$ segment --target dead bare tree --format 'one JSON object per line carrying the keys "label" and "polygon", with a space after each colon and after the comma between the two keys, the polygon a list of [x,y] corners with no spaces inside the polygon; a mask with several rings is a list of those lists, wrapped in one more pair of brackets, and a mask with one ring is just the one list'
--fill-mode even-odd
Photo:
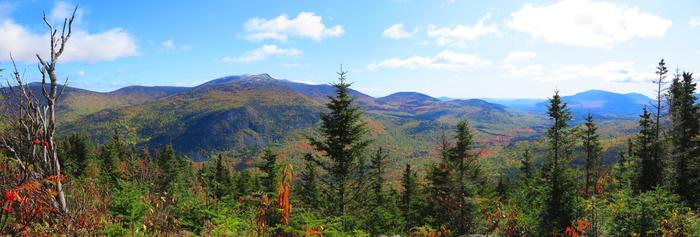
{"label": "dead bare tree", "polygon": [[16,162],[21,170],[22,177],[20,184],[25,182],[29,179],[48,180],[45,184],[45,188],[50,189],[56,192],[55,201],[56,208],[64,213],[69,213],[63,188],[61,168],[55,141],[56,119],[56,104],[67,81],[60,89],[56,72],[56,65],[63,52],[72,32],[72,24],[77,10],[77,6],[69,18],[65,18],[60,32],[52,25],[44,14],[43,19],[50,32],[50,54],[47,60],[37,53],[38,69],[41,75],[40,91],[41,96],[35,95],[37,90],[25,81],[17,68],[14,58],[10,55],[13,65],[13,83],[8,82],[8,92],[5,110],[7,129],[0,134],[0,145],[12,160]]}

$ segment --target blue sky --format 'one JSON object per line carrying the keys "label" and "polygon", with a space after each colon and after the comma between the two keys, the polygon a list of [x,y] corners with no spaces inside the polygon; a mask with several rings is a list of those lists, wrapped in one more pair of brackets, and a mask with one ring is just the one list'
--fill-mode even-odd
{"label": "blue sky", "polygon": [[654,86],[648,81],[654,77],[655,65],[662,56],[671,68],[693,71],[700,67],[700,0],[662,1],[598,1],[582,0],[546,1],[403,0],[369,1],[206,1],[206,5],[196,1],[95,1],[0,1],[0,68],[10,68],[8,56],[11,51],[28,78],[36,78],[33,54],[46,51],[46,30],[40,15],[45,11],[51,22],[59,23],[77,3],[79,10],[74,33],[60,67],[61,76],[68,76],[72,86],[107,92],[130,84],[191,86],[226,75],[269,73],[272,77],[317,84],[334,82],[340,64],[349,71],[355,88],[376,97],[400,91],[416,91],[431,95],[461,98],[542,98],[550,96],[556,88],[566,95],[591,89],[652,94]]}

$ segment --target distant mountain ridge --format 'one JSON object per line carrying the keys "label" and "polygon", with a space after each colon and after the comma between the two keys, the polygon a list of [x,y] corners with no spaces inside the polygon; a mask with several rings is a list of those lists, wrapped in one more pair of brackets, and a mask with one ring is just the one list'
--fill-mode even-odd
{"label": "distant mountain ridge", "polygon": [[[272,143],[299,146],[318,124],[319,114],[326,109],[324,103],[336,93],[332,84],[312,85],[274,78],[266,74],[221,77],[193,87],[141,86],[131,86],[108,92],[99,92],[67,87],[60,103],[59,114],[63,119],[59,129],[66,133],[82,132],[91,134],[102,142],[109,137],[114,129],[133,135],[124,139],[135,143],[152,147],[173,144],[178,150],[197,160],[205,159],[210,151],[239,150],[266,146]],[[375,98],[353,89],[350,93],[364,112],[367,123],[375,140],[397,153],[409,157],[421,157],[430,154],[441,133],[463,119],[467,119],[478,134],[480,143],[503,143],[515,139],[530,139],[540,133],[543,126],[548,122],[540,111],[524,112],[482,99],[457,99],[443,100],[415,92],[398,92],[387,96]],[[596,95],[589,95],[572,99],[572,107],[595,108]],[[630,97],[629,101],[637,103],[643,99]],[[40,88],[32,84],[33,91]],[[606,101],[597,104],[607,105]]]}
{"label": "distant mountain ridge", "polygon": [[[567,96],[562,96],[562,100],[567,103],[572,112],[575,120],[580,120],[589,113],[598,119],[615,119],[634,120],[638,119],[644,106],[648,106],[652,104],[654,100],[644,95],[637,93],[626,93],[626,94],[610,92],[601,90],[590,90]],[[547,101],[536,104],[537,111],[542,111],[546,110]]]}
{"label": "distant mountain ridge", "polygon": [[[205,159],[210,151],[236,150],[266,146],[272,143],[292,144],[305,141],[304,137],[312,134],[319,121],[319,114],[326,109],[324,103],[336,93],[332,84],[312,85],[274,78],[266,74],[221,77],[193,87],[154,87],[132,86],[109,92],[96,92],[68,87],[61,102],[60,116],[65,118],[59,129],[66,133],[82,132],[91,134],[102,142],[109,137],[114,129],[132,134],[124,139],[135,143],[155,147],[171,143],[180,151],[197,160]],[[430,154],[434,140],[438,138],[440,133],[462,119],[468,119],[480,135],[483,142],[502,141],[518,136],[531,136],[533,132],[529,128],[541,125],[544,121],[528,114],[507,109],[503,106],[476,99],[443,101],[416,92],[402,92],[383,97],[375,98],[353,89],[350,93],[364,112],[367,124],[376,140],[398,153],[410,157],[418,157]]]}

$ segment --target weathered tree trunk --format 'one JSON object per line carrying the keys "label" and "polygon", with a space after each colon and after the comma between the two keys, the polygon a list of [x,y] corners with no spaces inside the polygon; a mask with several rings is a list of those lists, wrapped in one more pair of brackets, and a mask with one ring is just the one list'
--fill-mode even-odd
{"label": "weathered tree trunk", "polygon": [[50,32],[50,54],[47,62],[37,53],[38,69],[41,74],[41,82],[40,86],[41,96],[36,96],[31,87],[25,83],[12,59],[14,69],[13,76],[17,86],[10,86],[8,100],[11,104],[7,107],[8,119],[10,130],[0,136],[0,145],[19,165],[24,175],[22,182],[30,178],[35,179],[50,180],[45,188],[52,189],[56,192],[55,207],[63,213],[67,213],[68,209],[62,182],[62,173],[55,140],[56,120],[56,103],[60,95],[58,84],[58,79],[55,72],[57,62],[64,50],[72,31],[72,24],[77,8],[71,17],[64,20],[60,33],[53,26],[44,14],[43,19]]}

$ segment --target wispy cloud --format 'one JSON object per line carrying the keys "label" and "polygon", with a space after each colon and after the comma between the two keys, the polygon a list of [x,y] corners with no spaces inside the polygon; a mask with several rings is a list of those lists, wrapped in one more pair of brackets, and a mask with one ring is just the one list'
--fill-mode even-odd
{"label": "wispy cloud", "polygon": [[179,50],[183,51],[187,51],[191,50],[191,46],[187,45],[184,45],[176,44],[174,40],[173,39],[169,39],[160,43],[161,49],[168,51]]}
{"label": "wispy cloud", "polygon": [[643,12],[638,8],[618,5],[610,2],[586,0],[563,0],[547,6],[534,6],[530,4],[526,4],[520,9],[512,13],[508,26],[512,29],[530,34],[534,38],[542,39],[548,42],[559,43],[569,45],[589,47],[601,47],[610,48],[616,44],[636,38],[660,38],[664,36],[667,30],[672,24],[671,20],[666,19],[654,14]]}
{"label": "wispy cloud", "polygon": [[531,60],[537,57],[537,55],[535,52],[523,51],[511,51],[507,56],[504,61],[504,62],[509,64],[512,63],[517,63],[526,61]]}
{"label": "wispy cloud", "polygon": [[700,17],[692,17],[689,22],[689,26],[693,28],[698,27],[700,27]]}
{"label": "wispy cloud", "polygon": [[270,39],[274,40],[285,41],[290,37],[308,38],[316,41],[320,41],[325,38],[330,37],[340,37],[344,32],[343,27],[339,25],[328,27],[322,22],[322,17],[318,16],[312,12],[301,12],[294,18],[290,18],[286,15],[281,15],[273,19],[269,19],[253,18],[248,20],[243,26],[247,32],[246,38],[255,41]]}
{"label": "wispy cloud", "polygon": [[386,38],[395,39],[400,39],[409,38],[413,36],[413,34],[417,32],[419,30],[416,28],[412,31],[414,32],[408,32],[404,29],[404,25],[402,23],[398,23],[391,26],[383,31],[382,36],[382,37]]}
{"label": "wispy cloud", "polygon": [[77,10],[74,5],[64,1],[56,1],[51,11],[48,16],[51,21],[56,22],[60,22],[62,23],[64,19],[69,18],[72,14],[75,9],[75,15],[74,22],[78,23],[82,21],[85,14],[83,10],[79,8]]}
{"label": "wispy cloud", "polygon": [[572,64],[547,68],[541,64],[527,65],[521,67],[513,65],[505,65],[503,68],[507,70],[510,76],[515,77],[525,77],[540,81],[545,81],[549,82],[556,81],[562,81],[576,79],[599,80],[611,83],[637,83],[650,82],[655,76],[654,72],[638,72],[633,62],[605,62],[594,66],[590,66],[582,64]]}
{"label": "wispy cloud", "polygon": [[[138,55],[137,45],[130,33],[123,29],[119,28],[113,28],[102,32],[92,33],[86,31],[78,28],[74,28],[66,50],[61,58],[61,62],[93,62],[114,60],[119,58]],[[16,23],[10,19],[5,19],[0,22],[0,52],[8,52],[12,53],[13,57],[20,62],[31,63],[36,61],[35,55],[38,53],[42,55],[49,51],[49,46],[46,41],[49,37],[49,33],[36,33],[24,26]],[[54,9],[50,15],[50,18],[67,16],[64,9],[68,9],[72,12],[73,7],[62,2],[56,2]],[[0,55],[0,60],[9,60],[8,53],[4,53]]]}
{"label": "wispy cloud", "polygon": [[288,57],[301,55],[303,51],[293,48],[281,48],[276,45],[263,45],[262,47],[249,51],[244,54],[240,56],[234,57],[224,57],[222,60],[225,62],[242,62],[247,63],[259,61],[275,56],[276,57]]}
{"label": "wispy cloud", "polygon": [[458,25],[451,27],[440,27],[430,24],[427,29],[427,34],[429,37],[436,38],[436,43],[439,45],[446,45],[454,43],[461,44],[468,40],[475,40],[483,36],[491,34],[496,34],[500,32],[495,24],[485,24],[491,18],[491,14],[488,13],[478,20],[475,24],[470,26],[466,25]]}
{"label": "wispy cloud", "polygon": [[392,58],[379,62],[375,62],[368,65],[368,70],[375,70],[379,68],[397,68],[420,69],[453,69],[476,68],[484,67],[490,65],[490,61],[481,58],[477,55],[473,54],[465,54],[453,52],[449,50],[445,50],[433,57],[428,57],[416,56],[402,59],[400,58]]}

